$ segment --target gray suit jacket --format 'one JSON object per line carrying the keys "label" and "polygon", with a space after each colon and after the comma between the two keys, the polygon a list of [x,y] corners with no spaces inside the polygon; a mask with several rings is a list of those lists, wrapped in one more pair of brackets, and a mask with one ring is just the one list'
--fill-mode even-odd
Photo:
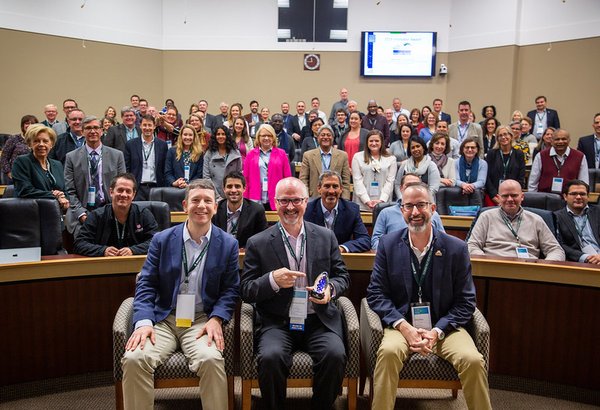
{"label": "gray suit jacket", "polygon": [[[479,151],[479,157],[482,158],[484,157],[483,141],[483,133],[482,129],[480,125],[476,123],[469,123],[468,127],[462,139],[461,140],[458,127],[458,123],[454,123],[449,126],[448,133],[450,138],[453,138],[459,142],[459,144],[467,137],[471,137],[477,141],[481,149]],[[463,153],[459,153],[460,156]]]}
{"label": "gray suit jacket", "polygon": [[[122,124],[118,124],[118,125],[111,127],[103,139],[103,144],[109,147],[114,148],[124,153],[127,140],[126,127]],[[137,137],[142,137],[141,129],[137,126],[135,126],[137,133]]]}
{"label": "gray suit jacket", "polygon": [[[70,206],[66,214],[66,228],[72,234],[80,224],[78,218],[83,214],[88,212],[86,206],[90,179],[89,174],[89,163],[86,145],[83,146],[67,154],[65,164],[65,184],[67,192],[69,196]],[[104,145],[102,147],[102,187],[107,204],[110,200],[109,187],[112,178],[117,174],[126,172],[124,157],[122,152]]]}

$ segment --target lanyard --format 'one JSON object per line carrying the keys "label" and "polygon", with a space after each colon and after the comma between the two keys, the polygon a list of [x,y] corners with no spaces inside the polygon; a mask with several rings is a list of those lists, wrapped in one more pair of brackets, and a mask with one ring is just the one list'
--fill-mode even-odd
{"label": "lanyard", "polygon": [[464,139],[468,131],[470,124],[471,123],[467,123],[464,128],[464,130],[462,133],[461,130],[462,126],[459,124],[457,128],[459,134],[460,142]]}
{"label": "lanyard", "polygon": [[507,172],[510,162],[513,150],[511,149],[510,153],[508,155],[508,159],[506,162],[504,159],[504,155],[500,149],[500,153],[503,165],[503,178],[505,181],[507,173]]}
{"label": "lanyard", "polygon": [[586,214],[581,217],[583,221],[581,225],[578,224],[574,214],[573,216],[572,214],[573,221],[577,232],[581,241],[583,242],[583,233],[585,229],[588,222],[588,215]]}
{"label": "lanyard", "polygon": [[517,241],[517,242],[520,246],[520,240],[518,234],[522,220],[522,213],[518,218],[516,232],[512,225],[510,221],[503,215],[501,215],[504,222]]}
{"label": "lanyard", "polygon": [[418,293],[419,303],[422,303],[422,286],[426,277],[431,260],[433,253],[432,248],[433,248],[432,244],[429,249],[425,263],[423,267],[419,273],[418,273],[414,263],[414,261],[411,257],[411,265],[413,276],[418,286]]}
{"label": "lanyard", "polygon": [[187,255],[185,243],[183,244],[182,251],[182,259],[185,277],[184,283],[189,284],[189,277],[190,273],[194,271],[198,266],[203,258],[210,244],[210,239],[204,247],[199,255],[193,263],[191,267],[188,269]]}
{"label": "lanyard", "polygon": [[561,169],[564,164],[564,160],[562,163],[556,159],[557,157],[558,156],[553,156],[552,158],[554,163],[556,167],[558,172],[557,176],[560,177],[560,175]]}
{"label": "lanyard", "polygon": [[125,236],[126,224],[123,224],[123,228],[120,232],[119,225],[117,218],[115,216],[115,226],[117,235],[117,239],[119,246],[122,246],[123,245],[123,241]]}
{"label": "lanyard", "polygon": [[144,144],[143,145],[143,149],[144,163],[147,163],[150,156],[151,155],[154,144],[154,140],[150,145],[150,147],[147,151]]}
{"label": "lanyard", "polygon": [[546,115],[546,111],[544,110],[541,115],[538,113],[536,113],[536,118],[541,122],[543,121]]}
{"label": "lanyard", "polygon": [[299,258],[297,258],[295,252],[290,243],[285,232],[282,227],[281,223],[278,223],[278,226],[283,238],[285,244],[296,264],[296,271],[300,270],[301,263],[304,256],[305,247],[306,239],[306,234],[304,234],[301,244],[301,246]]}
{"label": "lanyard", "polygon": [[184,166],[189,166],[191,161],[191,152],[189,151],[184,151],[182,154],[183,162]]}

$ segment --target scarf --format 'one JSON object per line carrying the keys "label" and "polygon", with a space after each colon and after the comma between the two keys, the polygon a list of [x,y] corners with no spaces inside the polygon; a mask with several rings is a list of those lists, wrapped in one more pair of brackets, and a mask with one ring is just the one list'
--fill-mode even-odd
{"label": "scarf", "polygon": [[[465,158],[461,154],[459,161],[459,172],[460,180],[466,183],[472,183],[477,181],[479,164],[479,157],[476,155],[471,164],[468,164]],[[470,173],[467,177],[467,170],[470,170]]]}
{"label": "scarf", "polygon": [[425,155],[417,167],[414,163],[414,159],[412,156],[407,159],[405,168],[404,173],[414,173],[420,176],[426,175],[428,171],[429,164],[432,162],[429,156]]}
{"label": "scarf", "polygon": [[444,177],[442,170],[446,165],[448,161],[448,158],[446,154],[442,154],[438,156],[432,153],[429,154],[431,160],[438,168],[440,175],[441,178],[445,178]]}

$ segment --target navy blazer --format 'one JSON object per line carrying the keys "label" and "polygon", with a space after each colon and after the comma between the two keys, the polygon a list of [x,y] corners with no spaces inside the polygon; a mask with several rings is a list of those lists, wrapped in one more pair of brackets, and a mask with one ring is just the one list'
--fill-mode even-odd
{"label": "navy blazer", "polygon": [[[142,140],[140,136],[127,142],[125,146],[125,163],[128,172],[132,173],[135,177],[138,185],[142,182],[143,156]],[[168,147],[166,142],[155,137],[154,140],[155,172],[157,187],[165,186],[165,164]]]}
{"label": "navy blazer", "polygon": [[66,155],[70,152],[78,148],[71,135],[69,131],[65,132],[57,137],[56,142],[48,156],[50,159],[54,159],[60,161],[64,166],[66,159]]}
{"label": "navy blazer", "polygon": [[[171,187],[174,181],[184,177],[184,168],[183,155],[178,161],[176,157],[176,147],[172,147],[167,152],[165,167],[165,186]],[[190,162],[190,176],[189,181],[199,178],[202,178],[203,166],[203,154],[201,154],[197,162]]]}
{"label": "navy blazer", "polygon": [[[437,327],[447,334],[468,323],[474,312],[476,303],[475,290],[471,272],[471,265],[466,242],[434,229],[432,248],[433,256],[430,270],[432,287],[431,316],[433,327]],[[408,229],[404,229],[384,235],[380,240],[369,285],[367,289],[367,300],[370,308],[378,314],[386,328],[401,319],[410,320],[410,305],[415,284],[410,262],[411,258]]]}
{"label": "navy blazer", "polygon": [[[277,225],[272,227],[250,238],[247,243],[241,285],[241,291],[243,300],[248,303],[254,303],[256,307],[256,320],[259,333],[265,330],[287,324],[289,319],[288,313],[292,300],[293,288],[283,288],[277,292],[272,289],[269,279],[269,272],[284,267],[292,270],[296,267],[290,267],[282,236]],[[350,278],[340,254],[337,241],[334,235],[331,231],[316,225],[306,222],[305,227],[306,235],[306,249],[305,254],[307,283],[312,284],[318,275],[324,271],[329,273],[329,278],[335,289],[335,296],[340,296],[350,287]],[[315,312],[323,324],[329,329],[344,339],[344,335],[341,314],[337,307],[332,302],[324,305],[318,304],[313,304]]]}
{"label": "navy blazer", "polygon": [[[333,230],[337,239],[339,244],[344,246],[352,253],[364,252],[370,250],[371,240],[367,230],[362,220],[359,207],[356,203],[340,198],[338,201],[338,213],[334,223]],[[325,226],[325,220],[321,205],[321,198],[317,198],[310,201],[307,206],[304,216],[304,220],[321,226]]]}
{"label": "navy blazer", "polygon": [[[152,239],[146,260],[139,275],[136,287],[134,303],[133,323],[149,318],[155,324],[165,319],[175,307],[182,273],[183,230],[187,224],[183,223],[156,234]],[[226,322],[230,320],[238,300],[239,292],[239,267],[238,262],[239,252],[237,241],[217,227],[213,225],[204,268],[202,275],[201,292],[204,311],[209,318],[216,316]]]}
{"label": "navy blazer", "polygon": [[[565,252],[567,261],[571,261],[578,262],[580,257],[583,256],[581,239],[577,231],[574,220],[565,207],[559,210],[554,212],[556,218],[556,222],[558,234],[558,240]],[[600,210],[597,206],[593,205],[589,207],[588,214],[588,218],[594,237],[599,245],[600,243]]]}
{"label": "navy blazer", "polygon": [[582,137],[578,140],[577,150],[582,152],[585,155],[589,169],[593,169],[597,167],[595,166],[596,162],[595,142],[594,142],[595,138],[594,134]]}
{"label": "navy blazer", "polygon": [[[552,127],[556,129],[560,128],[560,122],[557,111],[552,109],[547,108],[546,111],[547,115],[546,122],[548,127]],[[527,117],[531,118],[533,125],[531,130],[535,131],[535,119],[537,110],[532,110],[527,113]]]}

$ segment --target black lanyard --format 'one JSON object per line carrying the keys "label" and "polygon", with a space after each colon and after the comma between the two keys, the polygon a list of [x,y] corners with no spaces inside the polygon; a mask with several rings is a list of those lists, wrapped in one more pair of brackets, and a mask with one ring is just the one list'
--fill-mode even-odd
{"label": "black lanyard", "polygon": [[301,246],[299,258],[296,257],[295,251],[292,247],[282,226],[281,223],[278,223],[278,226],[283,238],[285,244],[293,259],[296,264],[296,271],[300,271],[301,263],[304,256],[306,239],[306,234],[304,234],[301,244]]}
{"label": "black lanyard", "polygon": [[552,158],[556,167],[558,172],[557,175],[559,178],[560,176],[561,169],[564,164],[564,160],[562,163],[556,159],[557,157],[558,156],[553,156]]}
{"label": "black lanyard", "polygon": [[503,180],[507,179],[506,178],[507,172],[510,162],[513,150],[511,148],[511,150],[508,156],[508,160],[506,162],[504,159],[504,155],[502,151],[500,149],[500,153],[503,165]]}
{"label": "black lanyard", "polygon": [[189,283],[189,277],[190,273],[194,271],[198,266],[203,258],[210,244],[210,239],[204,247],[199,255],[195,260],[190,268],[188,269],[187,255],[185,243],[183,244],[182,251],[182,259],[185,277],[184,283],[187,284]]}
{"label": "black lanyard", "polygon": [[434,244],[432,243],[426,257],[425,263],[420,271],[421,272],[417,272],[414,262],[411,257],[411,266],[414,279],[418,286],[418,302],[422,304],[422,286],[426,277],[431,260],[433,253],[432,249]]}
{"label": "black lanyard", "polygon": [[124,241],[126,227],[126,223],[123,224],[123,228],[122,231],[120,231],[119,226],[120,225],[116,217],[115,218],[115,225],[117,237],[118,244],[119,246],[123,246],[124,244],[123,239]]}
{"label": "black lanyard", "polygon": [[146,150],[144,143],[143,145],[143,149],[144,163],[147,163],[149,159],[153,149],[154,144],[154,140],[150,145],[150,149],[148,150]]}
{"label": "black lanyard", "polygon": [[518,232],[520,228],[522,220],[522,214],[518,216],[517,227],[516,232],[512,225],[510,221],[503,215],[501,215],[502,218],[505,224],[508,228],[517,241],[518,245],[520,245],[520,240],[518,234]]}

